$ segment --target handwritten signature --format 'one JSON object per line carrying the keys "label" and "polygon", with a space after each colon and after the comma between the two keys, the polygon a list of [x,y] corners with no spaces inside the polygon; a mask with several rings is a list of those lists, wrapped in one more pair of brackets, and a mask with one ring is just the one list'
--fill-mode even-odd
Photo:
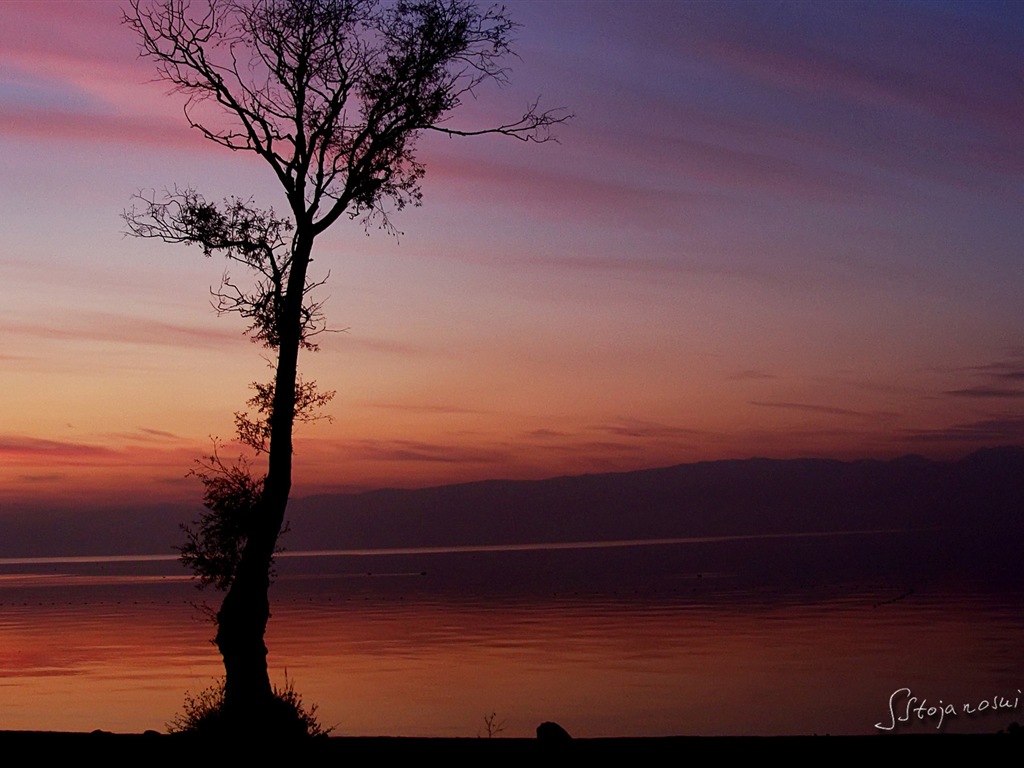
{"label": "handwritten signature", "polygon": [[1016,696],[1009,697],[998,695],[972,702],[964,703],[959,709],[955,704],[942,702],[941,698],[937,704],[929,704],[928,700],[913,696],[910,688],[903,687],[894,691],[889,698],[889,719],[888,724],[881,722],[875,724],[876,728],[883,731],[893,731],[898,724],[911,722],[937,719],[936,729],[941,730],[947,717],[957,717],[962,714],[969,716],[1002,710],[1017,710],[1021,697],[1021,689],[1016,689]]}

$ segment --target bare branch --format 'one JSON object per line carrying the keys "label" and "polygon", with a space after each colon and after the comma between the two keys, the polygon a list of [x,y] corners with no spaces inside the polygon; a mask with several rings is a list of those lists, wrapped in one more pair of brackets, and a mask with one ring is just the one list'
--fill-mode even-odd
{"label": "bare branch", "polygon": [[[508,81],[507,58],[514,56],[511,45],[516,26],[497,5],[482,11],[470,0],[396,0],[384,6],[373,0],[214,0],[194,4],[180,0],[132,1],[123,21],[138,34],[141,54],[157,61],[157,75],[186,97],[185,112],[189,123],[211,141],[231,149],[255,152],[270,164],[286,192],[296,224],[309,223],[318,235],[341,217],[381,219],[386,230],[388,211],[419,204],[424,167],[415,158],[416,139],[425,129],[453,136],[503,135],[526,142],[556,141],[551,129],[573,118],[565,109],[540,111],[535,101],[518,120],[491,127],[460,129],[445,125],[465,97],[489,82],[500,86]],[[208,108],[219,106],[220,119]]]}
{"label": "bare branch", "polygon": [[[129,233],[134,236],[199,246],[207,257],[220,251],[230,260],[244,264],[259,276],[253,289],[243,290],[224,272],[219,289],[211,289],[214,310],[219,314],[235,312],[251,323],[247,331],[254,340],[274,349],[279,345],[284,325],[284,309],[287,304],[291,270],[294,224],[288,219],[278,218],[272,209],[265,211],[255,208],[250,201],[231,197],[218,206],[208,202],[194,190],[173,190],[159,200],[151,193],[140,193],[136,196],[142,207],[133,207],[123,214]],[[317,349],[309,339],[327,330],[321,302],[311,299],[311,292],[325,282],[305,280],[300,309],[300,343],[307,349]]]}
{"label": "bare branch", "polygon": [[488,135],[505,135],[525,142],[544,143],[550,141],[558,143],[558,138],[550,131],[554,126],[566,124],[576,116],[563,107],[556,108],[542,112],[537,111],[540,102],[534,101],[518,121],[495,127],[473,130],[460,130],[437,124],[425,127],[429,130],[451,136],[466,137]]}

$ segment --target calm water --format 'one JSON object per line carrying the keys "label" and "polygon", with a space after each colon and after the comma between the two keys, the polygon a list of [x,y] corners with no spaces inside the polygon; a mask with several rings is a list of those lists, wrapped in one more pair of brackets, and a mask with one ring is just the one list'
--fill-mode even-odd
{"label": "calm water", "polygon": [[[931,705],[955,706],[957,715],[946,715],[943,731],[994,731],[1024,717],[1024,670],[1022,593],[951,585],[929,589],[890,579],[770,583],[735,569],[689,570],[678,563],[688,544],[633,545],[598,550],[422,551],[281,558],[267,643],[274,676],[283,682],[284,672],[338,734],[472,736],[484,731],[484,716],[495,711],[508,736],[529,736],[540,721],[554,719],[578,736],[700,734],[876,734],[875,723],[891,725],[890,696],[904,686]],[[199,603],[218,596],[196,591],[172,560],[0,562],[0,729],[160,730],[180,707],[184,692],[204,689],[221,671],[210,622]],[[896,727],[899,732],[935,730],[939,718],[917,718]],[[992,697],[1006,697],[1006,708],[992,712]],[[898,716],[906,714],[906,696],[897,696]],[[967,715],[963,705],[990,710]]]}

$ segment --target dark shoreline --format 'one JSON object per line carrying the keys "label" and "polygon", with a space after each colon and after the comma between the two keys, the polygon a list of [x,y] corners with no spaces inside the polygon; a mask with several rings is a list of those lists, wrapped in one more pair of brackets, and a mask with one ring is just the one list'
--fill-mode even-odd
{"label": "dark shoreline", "polygon": [[909,749],[913,755],[948,754],[949,748],[973,751],[994,739],[1010,739],[1008,734],[939,734],[915,733],[859,736],[689,737],[636,737],[582,738],[559,742],[520,738],[452,738],[335,736],[301,741],[243,742],[212,740],[187,734],[118,734],[102,731],[88,733],[35,731],[0,731],[0,751],[6,754],[73,753],[79,758],[95,755],[108,759],[112,757],[164,758],[206,758],[254,750],[280,752],[305,758],[331,758],[361,756],[405,758],[414,757],[506,757],[522,758],[552,756],[586,758],[616,756],[634,758],[680,758],[736,756],[795,757],[876,756]]}

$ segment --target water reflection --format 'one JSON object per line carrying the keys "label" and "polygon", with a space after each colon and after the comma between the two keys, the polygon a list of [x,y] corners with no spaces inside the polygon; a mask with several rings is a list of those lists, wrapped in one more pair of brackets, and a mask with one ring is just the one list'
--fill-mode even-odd
{"label": "water reflection", "polygon": [[[700,734],[870,733],[886,715],[890,693],[904,686],[931,700],[967,702],[1024,689],[1018,641],[1023,627],[1021,593],[919,588],[894,583],[766,584],[725,568],[697,570],[678,560],[651,579],[653,556],[608,576],[608,555],[569,563],[548,553],[476,553],[364,558],[354,556],[282,561],[268,634],[271,664],[280,682],[286,669],[307,702],[318,702],[322,719],[343,734],[473,736],[484,729],[483,717],[494,710],[508,725],[503,735],[528,737],[539,722],[553,718],[578,736]],[[135,731],[162,726],[180,706],[184,690],[200,690],[221,672],[208,615],[174,563],[157,561],[7,564],[0,583],[0,728]],[[992,731],[1022,717],[1016,711],[946,719],[944,731]],[[923,721],[912,729],[924,732],[937,722]]]}

